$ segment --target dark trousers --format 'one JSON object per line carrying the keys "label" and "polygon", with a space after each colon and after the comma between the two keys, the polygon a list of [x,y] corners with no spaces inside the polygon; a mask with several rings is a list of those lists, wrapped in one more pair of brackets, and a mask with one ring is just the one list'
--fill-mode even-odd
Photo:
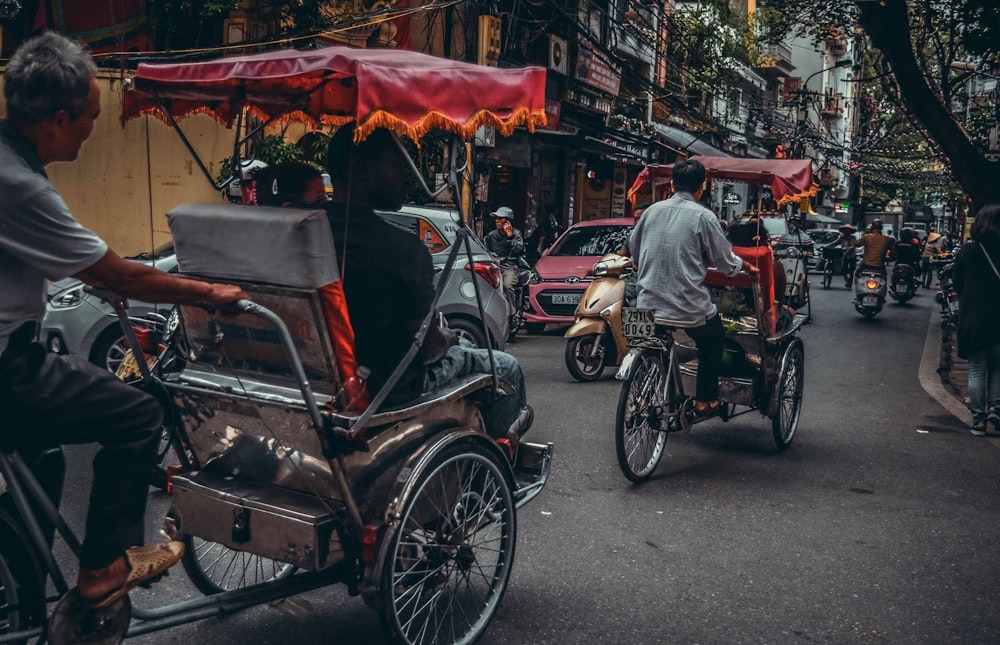
{"label": "dark trousers", "polygon": [[97,569],[109,565],[129,547],[142,544],[144,519],[150,476],[158,448],[163,415],[160,405],[153,397],[123,382],[108,371],[94,366],[79,356],[63,357],[48,353],[40,344],[21,341],[12,341],[0,361],[0,445],[18,450],[29,464],[42,451],[60,445],[98,443],[102,445],[93,462],[93,479],[80,564],[82,568]]}
{"label": "dark trousers", "polygon": [[695,401],[706,402],[717,400],[719,396],[718,380],[722,361],[725,335],[720,316],[717,314],[703,325],[696,327],[683,329],[686,333],[695,343],[697,350],[698,366],[697,373]]}

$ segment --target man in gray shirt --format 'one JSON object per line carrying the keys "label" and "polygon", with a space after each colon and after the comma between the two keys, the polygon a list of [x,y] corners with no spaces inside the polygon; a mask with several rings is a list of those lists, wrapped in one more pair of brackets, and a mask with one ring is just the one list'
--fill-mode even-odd
{"label": "man in gray shirt", "polygon": [[[75,276],[87,284],[106,287],[126,297],[156,302],[229,304],[245,296],[238,287],[183,279],[119,257],[98,237],[75,220],[43,169],[49,162],[74,161],[100,113],[100,89],[92,59],[78,44],[53,32],[26,42],[9,61],[4,78],[7,118],[0,121],[0,416],[0,448],[18,450],[30,464],[45,451],[63,444],[101,443],[97,452],[78,580],[80,596],[94,605],[107,605],[175,563],[184,551],[181,543],[141,546],[148,484],[160,438],[163,413],[156,399],[77,356],[64,357],[50,354],[35,340],[45,309],[46,281]],[[44,483],[56,498],[59,486]]]}
{"label": "man in gray shirt", "polygon": [[709,266],[727,275],[734,275],[742,269],[756,273],[757,269],[734,254],[714,213],[698,203],[705,187],[706,171],[700,161],[688,160],[675,164],[672,176],[673,195],[666,200],[655,203],[646,209],[633,230],[628,246],[638,270],[638,308],[654,308],[656,324],[682,328],[696,342],[698,357],[698,368],[694,413],[703,416],[714,413],[718,407],[718,377],[722,356],[724,332],[717,310],[704,283]]}

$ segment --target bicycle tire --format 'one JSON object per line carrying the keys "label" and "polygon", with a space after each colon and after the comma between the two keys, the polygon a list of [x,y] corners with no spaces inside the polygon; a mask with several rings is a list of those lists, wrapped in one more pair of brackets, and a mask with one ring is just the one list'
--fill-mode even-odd
{"label": "bicycle tire", "polygon": [[31,628],[44,623],[46,612],[44,580],[38,561],[18,525],[6,511],[0,508],[0,635]]}
{"label": "bicycle tire", "polygon": [[[669,410],[673,407],[661,400],[664,389],[662,385],[664,378],[669,378],[669,371],[664,371],[661,353],[645,353],[622,386],[616,411],[615,438],[616,453],[620,469],[627,479],[637,484],[651,477],[662,457],[667,436],[665,429],[660,426],[670,421],[663,416],[663,410]],[[668,391],[672,388],[668,382]]]}

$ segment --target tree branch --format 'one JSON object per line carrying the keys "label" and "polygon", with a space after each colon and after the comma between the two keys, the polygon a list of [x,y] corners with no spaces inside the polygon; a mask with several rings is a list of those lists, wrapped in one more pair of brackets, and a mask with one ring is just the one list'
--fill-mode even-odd
{"label": "tree branch", "polygon": [[879,49],[895,73],[902,100],[950,162],[953,174],[962,186],[975,201],[981,203],[1000,201],[1000,166],[987,161],[973,144],[964,128],[960,125],[930,86],[927,78],[921,71],[914,54],[909,25],[909,16],[905,0],[855,0],[860,12],[860,22],[875,47]]}

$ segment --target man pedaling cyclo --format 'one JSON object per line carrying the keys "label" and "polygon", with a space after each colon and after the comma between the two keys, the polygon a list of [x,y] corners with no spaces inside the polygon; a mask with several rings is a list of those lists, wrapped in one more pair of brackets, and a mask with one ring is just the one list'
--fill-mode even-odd
{"label": "man pedaling cyclo", "polygon": [[[435,295],[434,269],[429,252],[416,236],[392,226],[373,211],[396,211],[402,206],[405,190],[406,162],[394,137],[388,130],[377,129],[356,147],[353,142],[354,127],[346,124],[336,132],[329,143],[327,166],[334,188],[332,201],[326,206],[339,258],[350,320],[355,334],[357,362],[371,370],[368,382],[372,396],[381,389],[412,344],[415,335],[429,312]],[[447,329],[441,329],[434,318],[418,354],[397,382],[386,402],[401,405],[469,374],[492,374],[489,349],[476,349]],[[508,439],[512,448],[530,426],[534,415],[527,404],[523,374],[516,358],[498,350],[492,353],[499,377],[515,390],[481,406],[486,431],[496,439]]]}
{"label": "man pedaling cyclo", "polygon": [[756,267],[735,255],[714,213],[699,203],[705,187],[706,173],[704,166],[693,159],[675,164],[672,176],[673,196],[649,206],[636,224],[629,242],[638,269],[638,308],[654,308],[656,324],[682,328],[696,344],[698,361],[694,413],[699,416],[714,415],[720,406],[718,379],[723,356],[724,330],[719,314],[704,283],[709,266],[731,277],[741,270],[757,273]]}

